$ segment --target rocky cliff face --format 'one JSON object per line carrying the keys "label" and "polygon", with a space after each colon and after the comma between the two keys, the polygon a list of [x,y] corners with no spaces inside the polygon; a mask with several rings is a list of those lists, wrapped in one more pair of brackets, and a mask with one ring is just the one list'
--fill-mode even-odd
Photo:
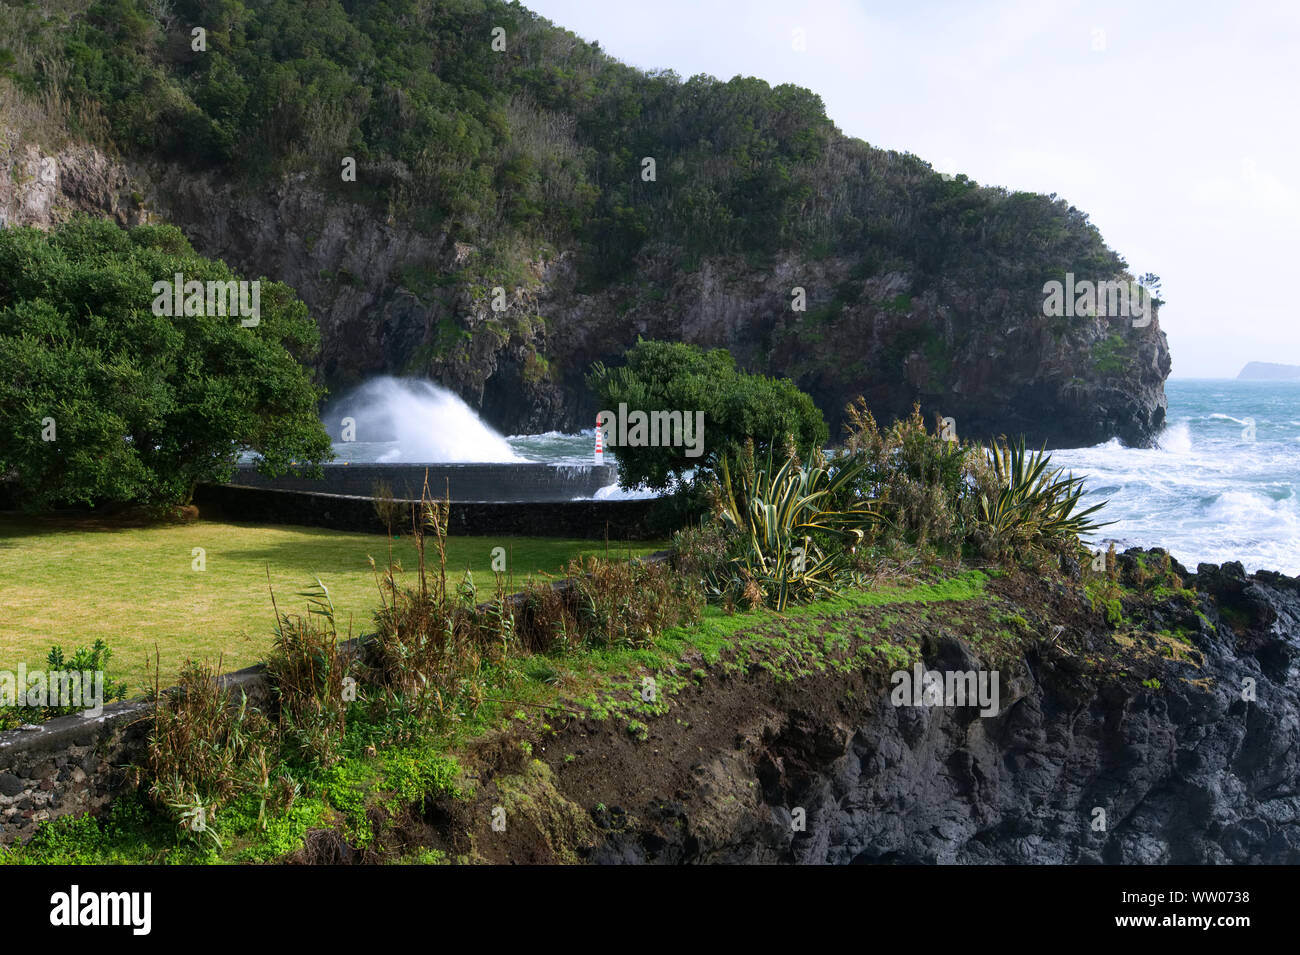
{"label": "rocky cliff face", "polygon": [[75,145],[49,152],[36,143],[23,141],[17,130],[4,124],[0,115],[0,227],[34,226],[46,229],[81,212],[112,218],[123,226],[140,224],[149,220],[131,173],[124,165],[110,159],[95,147]]}
{"label": "rocky cliff face", "polygon": [[[1243,578],[1239,568],[1208,571],[1206,585],[1236,589],[1236,607],[1254,607],[1256,625],[1276,614],[1287,622],[1245,648],[1232,630],[1207,627],[1196,640],[1205,657],[1199,684],[1166,678],[1155,691],[1135,681],[1080,687],[1073,656],[1057,652],[1026,660],[1029,677],[999,720],[954,716],[954,709],[909,709],[880,704],[858,721],[821,720],[797,706],[759,734],[752,768],[772,817],[771,824],[728,835],[729,845],[711,845],[704,856],[714,861],[795,862],[1209,864],[1295,863],[1300,860],[1299,711],[1292,664],[1300,631],[1297,583]],[[958,640],[929,646],[925,664],[939,670],[973,668],[977,662]],[[805,838],[791,833],[786,807],[798,805],[815,821]],[[1240,691],[1253,680],[1259,698],[1246,703]],[[628,853],[625,839],[602,850],[616,856]]]}
{"label": "rocky cliff face", "polygon": [[[0,154],[0,221],[14,225],[47,225],[78,211],[110,215],[123,224],[162,220],[180,226],[203,255],[221,258],[242,272],[287,282],[306,300],[323,330],[319,370],[335,392],[377,373],[425,375],[455,390],[497,428],[511,433],[588,427],[596,409],[582,381],[592,360],[614,360],[639,336],[729,348],[747,370],[790,377],[813,396],[837,432],[844,404],[861,393],[881,420],[903,415],[918,401],[927,415],[952,416],[962,438],[1021,433],[1054,446],[1085,446],[1117,436],[1129,444],[1144,445],[1163,427],[1169,351],[1157,317],[1140,329],[1127,320],[1099,318],[1048,319],[1036,289],[972,288],[957,275],[929,285],[904,272],[859,276],[858,262],[786,258],[762,267],[720,256],[702,259],[692,271],[668,271],[647,255],[626,278],[593,286],[582,282],[576,253],[557,250],[509,279],[482,274],[474,249],[439,235],[428,235],[323,191],[301,177],[249,189],[173,167],[124,165],[85,145],[49,153],[7,131]],[[806,293],[806,311],[792,309],[795,288]],[[493,288],[503,289],[505,308],[495,308]]]}
{"label": "rocky cliff face", "polygon": [[[732,260],[704,260],[696,271],[682,275],[658,273],[649,265],[644,280],[662,296],[650,302],[622,286],[594,295],[576,292],[571,268],[552,269],[541,297],[542,314],[565,317],[562,328],[583,330],[564,339],[565,353],[601,359],[643,336],[728,348],[745,368],[790,378],[811,394],[831,422],[835,437],[843,407],[860,393],[880,420],[906,415],[918,401],[927,415],[952,416],[962,437],[980,438],[1020,433],[1055,446],[1085,446],[1117,436],[1129,444],[1144,445],[1163,427],[1166,405],[1162,384],[1171,366],[1166,340],[1155,320],[1146,328],[1107,318],[1045,319],[1040,298],[1001,289],[975,290],[955,282],[923,289],[905,272],[854,279],[855,262],[840,259],[815,262],[787,259],[762,272]],[[792,288],[807,291],[807,311],[792,310]]]}
{"label": "rocky cliff face", "polygon": [[[1108,627],[1079,604],[1066,583],[1001,584],[1045,635],[1001,662],[1001,706],[997,717],[981,718],[974,708],[894,706],[884,673],[823,671],[795,680],[780,679],[778,667],[716,668],[698,685],[685,690],[639,740],[609,725],[583,721],[533,746],[542,761],[525,768],[503,766],[499,746],[482,775],[481,803],[468,813],[475,834],[461,843],[493,861],[553,861],[566,855],[594,862],[1288,864],[1300,863],[1300,672],[1300,580],[1263,571],[1246,577],[1239,564],[1203,565],[1185,579],[1197,595],[1190,601],[1156,599],[1141,609],[1125,601],[1126,626]],[[921,647],[924,665],[931,670],[976,670],[989,665],[989,640],[978,633],[979,608],[967,604],[918,615],[893,606],[889,619],[931,631]],[[486,831],[487,805],[505,804],[515,827],[504,836]],[[1187,632],[1187,641],[1142,636],[1132,623],[1140,616],[1143,627]],[[1120,559],[1126,575],[1138,566],[1132,551]],[[874,620],[863,617],[852,624],[868,630]]]}

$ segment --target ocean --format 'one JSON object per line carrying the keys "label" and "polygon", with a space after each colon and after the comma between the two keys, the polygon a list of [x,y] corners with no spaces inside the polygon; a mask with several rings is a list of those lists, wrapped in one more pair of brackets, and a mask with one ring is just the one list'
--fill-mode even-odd
{"label": "ocean", "polygon": [[1129,546],[1161,546],[1193,571],[1198,562],[1240,561],[1247,570],[1271,569],[1295,576],[1300,572],[1300,381],[1167,380],[1168,424],[1153,449],[1126,449],[1116,440],[1089,448],[1054,451],[1053,462],[1086,479],[1087,502],[1108,501],[1100,519],[1116,521],[1096,534],[1101,545],[1113,540],[1120,551]]}

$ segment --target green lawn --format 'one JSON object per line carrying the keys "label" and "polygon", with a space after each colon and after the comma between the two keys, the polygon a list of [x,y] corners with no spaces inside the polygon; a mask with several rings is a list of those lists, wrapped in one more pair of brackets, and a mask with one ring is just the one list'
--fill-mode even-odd
{"label": "green lawn", "polygon": [[[267,564],[282,613],[306,606],[296,592],[312,586],[317,575],[330,588],[341,631],[351,618],[354,632],[369,630],[379,597],[368,556],[383,568],[390,552],[409,572],[415,568],[415,552],[408,535],[394,541],[379,535],[297,527],[205,522],[138,528],[98,528],[0,516],[0,670],[41,664],[50,645],[58,643],[69,651],[103,637],[114,651],[112,674],[129,682],[133,693],[144,685],[157,647],[165,683],[187,656],[222,661],[228,671],[258,662],[268,647],[274,619],[267,587]],[[604,542],[534,538],[468,537],[448,540],[448,576],[456,581],[469,568],[486,600],[495,586],[491,569],[493,547],[506,549],[515,590],[532,574],[559,572],[570,558],[581,553],[604,553]],[[646,554],[663,546],[660,541],[618,545],[618,554]],[[204,548],[205,570],[194,570],[193,548]]]}

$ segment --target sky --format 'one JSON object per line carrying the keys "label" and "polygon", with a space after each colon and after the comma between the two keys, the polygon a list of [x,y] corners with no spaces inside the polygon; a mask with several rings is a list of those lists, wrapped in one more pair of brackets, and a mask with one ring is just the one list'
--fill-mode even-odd
{"label": "sky", "polygon": [[1152,271],[1162,278],[1160,325],[1168,334],[1175,378],[1233,377],[1251,360],[1300,364],[1300,309],[1272,283],[1292,273],[1300,248],[1300,188],[1289,172],[1300,167],[1300,2],[1222,2],[1134,0],[1123,2],[956,2],[841,0],[523,0],[524,5],[632,66],[730,78],[739,74],[807,87],[821,96],[829,116],[844,133],[883,148],[912,152],[944,172],[964,173],[979,183],[1061,196],[1086,213],[1136,276]]}

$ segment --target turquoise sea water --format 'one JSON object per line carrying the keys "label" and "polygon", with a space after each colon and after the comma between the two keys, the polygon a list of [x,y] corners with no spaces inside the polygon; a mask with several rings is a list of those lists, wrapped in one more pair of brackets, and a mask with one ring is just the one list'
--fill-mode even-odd
{"label": "turquoise sea water", "polygon": [[1300,382],[1263,382],[1228,380],[1168,380],[1168,423],[1156,449],[1124,449],[1117,440],[1089,448],[1053,452],[1053,461],[1086,478],[1089,500],[1109,499],[1104,518],[1118,522],[1098,533],[1100,541],[1116,540],[1118,550],[1130,545],[1163,547],[1192,570],[1198,562],[1242,561],[1248,571],[1263,568],[1300,575]]}

